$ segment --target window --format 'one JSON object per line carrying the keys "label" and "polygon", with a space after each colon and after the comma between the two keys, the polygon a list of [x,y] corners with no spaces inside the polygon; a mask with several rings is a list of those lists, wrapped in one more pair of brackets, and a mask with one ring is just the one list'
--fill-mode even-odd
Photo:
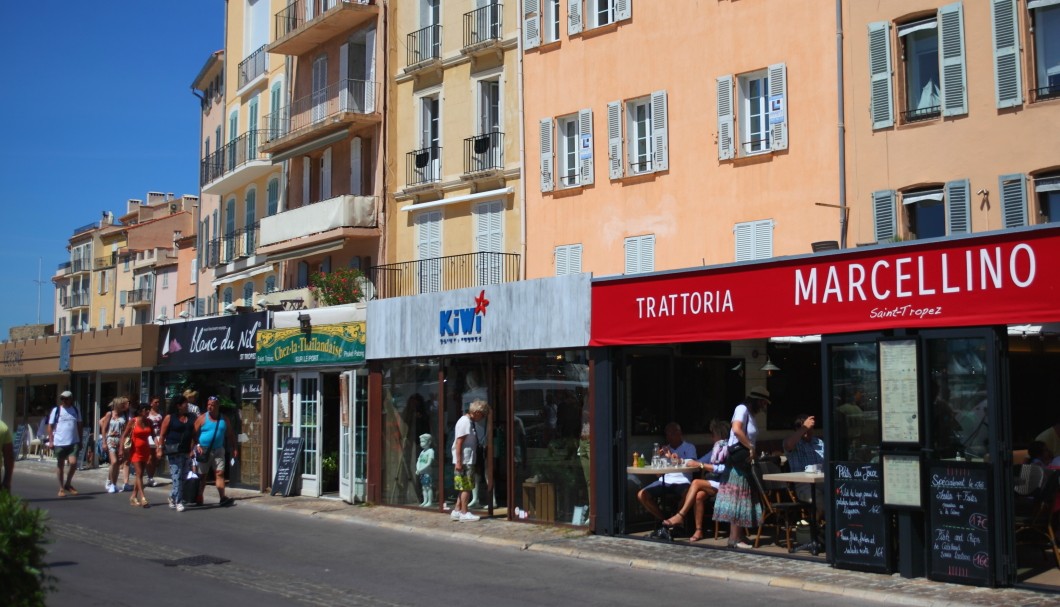
{"label": "window", "polygon": [[773,254],[773,244],[772,240],[773,220],[761,220],[751,222],[737,223],[734,228],[735,242],[735,262],[771,258]]}
{"label": "window", "polygon": [[303,288],[309,286],[309,267],[308,262],[300,261],[297,265],[296,288]]}
{"label": "window", "polygon": [[192,260],[190,271],[189,284],[197,284],[197,276],[199,272],[199,261],[197,258]]}
{"label": "window", "polygon": [[228,306],[232,304],[233,300],[233,289],[230,287],[226,287],[223,292],[222,305],[227,310]]}
{"label": "window", "polygon": [[327,113],[327,55],[320,55],[312,62],[312,89],[311,100],[312,104],[311,117],[313,123],[319,122],[324,119]]}
{"label": "window", "polygon": [[561,276],[571,274],[577,274],[582,272],[582,244],[558,245],[554,250],[555,276]]}
{"label": "window", "polygon": [[267,138],[269,140],[278,138],[283,134],[281,131],[281,113],[280,109],[281,97],[281,82],[275,82],[270,89],[270,102],[268,120],[268,127],[269,133]]}
{"label": "window", "polygon": [[[971,195],[969,179],[950,181],[942,185],[901,192],[901,199],[905,229],[904,234],[913,239],[933,238],[970,232],[970,201]],[[876,191],[872,195],[876,243],[892,242],[899,235],[896,210],[897,194],[894,190]]]}
{"label": "window", "polygon": [[605,26],[614,22],[631,18],[632,0],[568,0],[568,35],[574,35],[582,32],[584,20],[589,29]]}
{"label": "window", "polygon": [[654,271],[654,254],[655,234],[626,237],[624,244],[625,261],[624,274],[632,274],[650,272]]}
{"label": "window", "polygon": [[224,239],[225,245],[224,250],[225,252],[224,263],[231,262],[234,256],[236,209],[236,202],[235,198],[231,198],[226,202],[225,213],[225,230]]}
{"label": "window", "polygon": [[442,233],[442,211],[429,211],[419,213],[416,217],[417,235],[417,259],[419,260],[418,269],[419,274],[418,281],[421,293],[440,292],[441,279]]}
{"label": "window", "polygon": [[1026,178],[1024,174],[1008,174],[999,176],[999,188],[1003,227],[1008,228],[1022,227],[1028,224],[1026,206],[1026,190],[1025,186]]}
{"label": "window", "polygon": [[[594,182],[592,143],[592,110],[584,109],[575,114],[556,118],[555,123],[558,140],[553,140],[553,119],[544,119],[540,121],[541,191],[551,191],[556,187],[567,188],[588,185]],[[554,181],[553,168],[558,165],[558,183]],[[555,150],[556,158],[552,158]]]}
{"label": "window", "polygon": [[632,175],[652,171],[651,143],[650,102],[645,98],[627,103],[628,130],[629,134],[628,142],[629,146],[628,153],[630,169]]}
{"label": "window", "polygon": [[561,187],[570,187],[579,185],[578,175],[579,171],[577,156],[578,138],[577,116],[560,117],[557,121],[559,137],[559,162],[559,182]]}
{"label": "window", "polygon": [[253,305],[254,286],[253,282],[248,282],[244,284],[243,291],[243,305],[248,307]]}
{"label": "window", "polygon": [[162,282],[161,289],[169,289],[169,272],[167,271],[161,274],[162,278]]}
{"label": "window", "polygon": [[899,40],[903,43],[903,57],[905,69],[905,82],[906,92],[904,122],[910,122],[937,117],[941,112],[941,100],[938,45],[937,20],[932,18],[903,25],[898,27]]}
{"label": "window", "polygon": [[271,293],[277,290],[276,285],[276,275],[271,275],[265,278],[265,283],[264,293]]}
{"label": "window", "polygon": [[503,213],[504,205],[503,201],[491,201],[477,204],[473,208],[473,215],[475,219],[476,233],[475,249],[477,253],[476,272],[479,285],[500,284],[503,280],[504,266],[502,254],[503,250]]}
{"label": "window", "polygon": [[945,235],[944,197],[941,189],[930,189],[903,193],[902,200],[905,209],[907,230],[911,238],[916,239],[937,238]]}
{"label": "window", "polygon": [[273,178],[268,182],[267,189],[267,215],[270,216],[275,215],[278,211],[279,187],[279,179]]}
{"label": "window", "polygon": [[1060,96],[1060,3],[1043,0],[1031,0],[1028,4],[1033,22],[1035,61],[1034,71],[1036,99],[1046,99]]}
{"label": "window", "polygon": [[544,5],[543,36],[545,42],[558,42],[560,39],[560,0],[544,0]]}
{"label": "window", "polygon": [[737,76],[727,75],[717,78],[718,146],[720,160],[732,159],[737,156],[746,156],[786,149],[788,144],[786,65],[780,62],[762,70],[741,74]]}
{"label": "window", "polygon": [[615,21],[614,8],[615,0],[587,0],[589,11],[589,17],[590,27],[600,27],[606,25]]}
{"label": "window", "polygon": [[430,95],[419,98],[419,141],[420,149],[416,150],[414,161],[414,169],[410,175],[412,184],[434,183],[440,179],[440,162],[441,158],[440,141],[440,104],[438,95]]}
{"label": "window", "polygon": [[[617,101],[609,102],[607,115],[609,175],[610,179],[621,179],[625,174],[634,175],[668,170],[668,140],[667,91],[656,91],[650,95],[628,101],[624,104]],[[625,126],[622,121],[623,108],[626,115]],[[623,146],[623,133],[625,133],[625,146]]]}

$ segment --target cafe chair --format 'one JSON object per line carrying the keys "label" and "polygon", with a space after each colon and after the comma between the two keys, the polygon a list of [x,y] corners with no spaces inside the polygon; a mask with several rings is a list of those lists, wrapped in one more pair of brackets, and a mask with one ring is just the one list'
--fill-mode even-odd
{"label": "cafe chair", "polygon": [[[754,547],[758,549],[764,526],[773,525],[776,543],[789,549],[793,548],[792,537],[792,530],[803,515],[804,506],[794,498],[787,483],[778,481],[763,481],[761,475],[781,472],[779,465],[773,461],[766,460],[757,462],[752,466],[752,488],[758,495],[764,511],[763,521],[759,524]],[[784,542],[779,541],[782,528],[784,533]]]}
{"label": "cafe chair", "polygon": [[[1015,536],[1017,544],[1028,544],[1041,546],[1044,552],[1047,548],[1052,550],[1058,568],[1060,568],[1060,546],[1058,546],[1053,523],[1056,514],[1053,510],[1056,496],[1060,482],[1060,471],[1044,469],[1040,466],[1033,464],[1021,464],[1017,475],[1015,505]],[[1027,541],[1020,540],[1028,535],[1031,539]]]}

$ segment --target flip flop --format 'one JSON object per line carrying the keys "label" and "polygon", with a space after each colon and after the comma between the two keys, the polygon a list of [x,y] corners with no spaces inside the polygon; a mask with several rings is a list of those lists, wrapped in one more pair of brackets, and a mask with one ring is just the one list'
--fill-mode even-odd
{"label": "flip flop", "polygon": [[672,528],[684,522],[684,514],[679,512],[672,517],[663,521],[662,523],[663,527]]}
{"label": "flip flop", "polygon": [[58,492],[58,497],[63,498],[61,497],[66,497],[67,494],[65,490],[64,489],[60,489]]}
{"label": "flip flop", "polygon": [[67,485],[69,486],[65,487],[65,491],[71,495],[78,495],[78,493],[77,489],[72,486]]}

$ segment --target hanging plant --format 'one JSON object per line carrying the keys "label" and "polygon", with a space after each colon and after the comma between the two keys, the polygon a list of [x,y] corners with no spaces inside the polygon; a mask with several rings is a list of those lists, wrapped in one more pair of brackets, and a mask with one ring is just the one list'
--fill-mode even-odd
{"label": "hanging plant", "polygon": [[310,275],[310,290],[318,302],[326,306],[360,302],[364,299],[364,275],[360,270],[349,268],[341,268],[328,273],[321,272]]}

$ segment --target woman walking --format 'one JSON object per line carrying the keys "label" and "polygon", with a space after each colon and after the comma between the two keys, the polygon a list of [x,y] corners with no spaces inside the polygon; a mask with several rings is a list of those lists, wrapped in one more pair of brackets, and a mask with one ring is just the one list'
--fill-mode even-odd
{"label": "woman walking", "polygon": [[161,436],[160,432],[163,419],[163,415],[160,410],[161,406],[161,398],[157,396],[153,396],[150,400],[150,409],[148,413],[148,419],[151,421],[153,442],[152,448],[149,450],[150,458],[146,465],[146,474],[148,478],[148,486],[155,487],[156,483],[154,475],[161,459],[157,454],[156,447],[160,445]]}
{"label": "woman walking", "polygon": [[126,417],[125,413],[128,407],[128,400],[121,397],[115,397],[110,404],[110,411],[99,421],[101,436],[105,437],[106,450],[109,466],[106,488],[107,493],[114,493],[122,491],[124,487],[117,487],[119,468],[122,462],[119,451],[126,424]]}
{"label": "woman walking", "polygon": [[189,469],[192,435],[195,418],[188,410],[188,403],[181,394],[172,399],[161,427],[161,443],[156,449],[156,456],[167,456],[172,484],[168,505],[180,512],[184,512],[183,495],[183,483]]}
{"label": "woman walking", "polygon": [[148,416],[150,408],[147,404],[139,403],[133,423],[126,425],[120,450],[124,451],[129,443],[126,439],[131,437],[131,454],[122,454],[128,455],[134,470],[134,477],[133,494],[130,498],[130,505],[145,508],[150,505],[144,493],[143,486],[144,471],[151,457],[152,450],[149,439],[153,436],[153,429]]}
{"label": "woman walking", "polygon": [[761,523],[763,514],[762,508],[752,491],[748,479],[755,449],[757,430],[754,416],[767,408],[770,403],[769,393],[765,387],[755,387],[750,391],[743,404],[738,405],[733,413],[730,435],[728,441],[728,454],[726,462],[729,469],[729,480],[720,487],[715,503],[714,520],[730,523],[729,547],[747,549],[753,546],[743,541],[744,529],[757,526]]}

